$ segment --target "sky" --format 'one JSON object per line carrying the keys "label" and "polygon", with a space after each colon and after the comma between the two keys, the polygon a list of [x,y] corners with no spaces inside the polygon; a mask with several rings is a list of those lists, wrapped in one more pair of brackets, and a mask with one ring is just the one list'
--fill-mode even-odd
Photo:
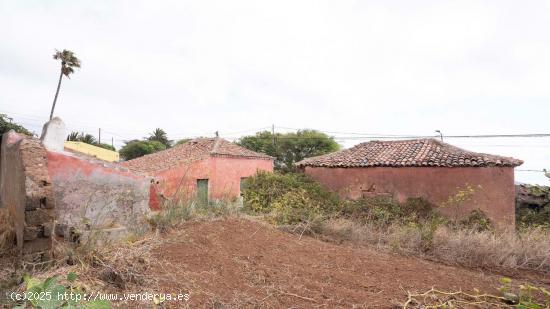
{"label": "sky", "polygon": [[[328,132],[346,148],[365,140],[360,136],[381,135],[433,135],[440,129],[444,135],[515,134],[550,133],[550,0],[510,1],[506,0],[468,1],[345,0],[211,1],[103,1],[10,1],[0,0],[0,110],[37,133],[48,117],[58,80],[59,63],[51,59],[55,49],[71,49],[82,60],[82,67],[71,78],[63,80],[55,114],[63,119],[69,129],[97,135],[98,128],[102,128],[102,140],[120,147],[125,140],[145,137],[157,127],[163,128],[171,139],[199,136],[213,136],[216,130],[223,137],[232,139],[274,126],[279,133],[307,127]],[[550,167],[550,137],[534,138],[445,138],[446,142],[471,150],[516,157],[526,162],[516,170],[516,182],[550,184],[541,169]]]}

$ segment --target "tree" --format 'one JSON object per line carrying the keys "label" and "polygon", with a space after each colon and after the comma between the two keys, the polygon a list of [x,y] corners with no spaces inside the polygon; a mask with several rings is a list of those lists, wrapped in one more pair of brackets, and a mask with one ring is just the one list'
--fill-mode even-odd
{"label": "tree", "polygon": [[251,150],[268,154],[275,157],[275,167],[280,170],[287,171],[291,171],[295,169],[294,164],[295,163],[306,158],[329,153],[340,150],[340,145],[331,137],[319,131],[318,130],[299,130],[294,133],[277,133],[274,135],[268,131],[257,132],[255,135],[243,137],[236,143],[246,148]]}
{"label": "tree", "polygon": [[78,59],[72,51],[64,49],[63,51],[56,50],[55,54],[53,56],[53,60],[61,60],[61,66],[59,78],[57,88],[51,110],[50,117],[50,121],[53,117],[54,112],[56,103],[60,89],[62,78],[65,75],[68,79],[73,72],[74,74],[74,68],[80,68],[81,64],[80,60]]}
{"label": "tree", "polygon": [[67,137],[67,141],[75,141],[82,142],[99,147],[109,150],[116,151],[116,150],[112,145],[104,143],[98,143],[93,135],[89,134],[86,134],[73,131]]}
{"label": "tree", "polygon": [[126,160],[130,160],[136,158],[149,154],[164,150],[165,150],[167,146],[158,141],[152,141],[146,140],[142,141],[138,140],[131,140],[133,141],[126,142],[125,146],[122,147],[119,152],[122,157]]}
{"label": "tree", "polygon": [[157,128],[156,129],[150,135],[147,139],[147,140],[152,141],[157,141],[161,143],[167,147],[165,148],[170,148],[172,144],[172,141],[168,139],[167,134],[163,129]]}
{"label": "tree", "polygon": [[0,114],[0,136],[7,132],[11,130],[14,130],[15,132],[31,136],[34,134],[22,126],[16,123],[12,122],[13,119],[9,117],[5,114]]}
{"label": "tree", "polygon": [[86,134],[82,133],[79,138],[79,141],[82,142],[92,145],[96,145],[97,144],[96,140],[94,136],[90,134]]}
{"label": "tree", "polygon": [[70,133],[67,137],[67,141],[80,141],[80,134],[81,133],[77,132],[74,131]]}

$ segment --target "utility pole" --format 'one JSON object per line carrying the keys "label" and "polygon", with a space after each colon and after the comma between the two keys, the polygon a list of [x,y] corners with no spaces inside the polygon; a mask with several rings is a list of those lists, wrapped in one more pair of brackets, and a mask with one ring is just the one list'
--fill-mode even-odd
{"label": "utility pole", "polygon": [[112,137],[112,140],[111,145],[114,149],[114,137]]}
{"label": "utility pole", "polygon": [[273,123],[272,125],[272,144],[275,149],[275,127]]}
{"label": "utility pole", "polygon": [[99,128],[98,143],[101,144],[101,128]]}

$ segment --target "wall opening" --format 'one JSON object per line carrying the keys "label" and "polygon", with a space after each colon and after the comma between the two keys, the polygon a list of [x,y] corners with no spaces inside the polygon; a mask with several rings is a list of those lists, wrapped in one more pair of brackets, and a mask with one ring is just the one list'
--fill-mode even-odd
{"label": "wall opening", "polygon": [[197,179],[197,201],[202,205],[207,205],[208,203],[208,179]]}

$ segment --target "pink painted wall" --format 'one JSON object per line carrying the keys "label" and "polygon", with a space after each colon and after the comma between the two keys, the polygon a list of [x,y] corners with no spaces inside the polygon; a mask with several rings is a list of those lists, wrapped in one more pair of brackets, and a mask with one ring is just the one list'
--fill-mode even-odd
{"label": "pink painted wall", "polygon": [[441,209],[442,213],[449,215],[464,215],[475,209],[481,209],[498,225],[509,226],[513,227],[515,222],[515,199],[514,176],[513,167],[468,167],[454,168],[432,167],[404,167],[400,168],[380,167],[358,168],[339,168],[305,167],[305,173],[315,179],[328,188],[347,198],[355,199],[376,194],[392,194],[398,201],[403,201],[410,197],[423,197],[435,205],[440,205],[458,192],[459,188],[464,188],[468,183],[476,190],[470,200],[464,203],[458,210],[447,208]]}
{"label": "pink painted wall", "polygon": [[181,197],[193,197],[196,193],[198,179],[209,179],[209,198],[213,199],[234,198],[239,196],[240,192],[240,184],[241,178],[253,176],[258,171],[273,171],[273,160],[244,158],[224,157],[219,156],[212,157],[186,165],[182,165],[175,168],[159,172],[154,175],[160,186],[163,194],[168,198]]}
{"label": "pink painted wall", "polygon": [[116,165],[107,165],[101,161],[79,157],[66,153],[47,151],[47,166],[53,185],[56,203],[56,214],[58,222],[67,226],[81,227],[87,223],[98,228],[104,228],[118,226],[124,226],[131,230],[146,227],[146,218],[150,210],[150,189],[151,185],[150,178],[134,174]]}

